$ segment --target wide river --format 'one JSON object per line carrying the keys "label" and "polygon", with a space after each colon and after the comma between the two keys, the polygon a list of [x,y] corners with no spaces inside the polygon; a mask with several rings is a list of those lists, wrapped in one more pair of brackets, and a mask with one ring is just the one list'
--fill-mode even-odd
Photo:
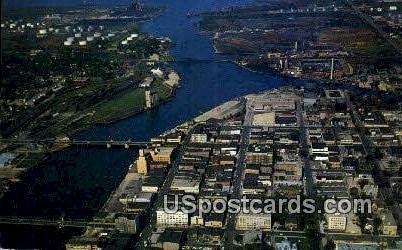
{"label": "wide river", "polygon": [[[251,73],[231,63],[212,61],[224,59],[223,55],[215,54],[211,41],[211,35],[201,35],[196,25],[199,19],[187,17],[187,13],[198,13],[248,3],[244,0],[153,0],[146,3],[165,7],[164,13],[143,25],[143,32],[158,36],[169,37],[174,44],[170,52],[174,59],[200,59],[205,61],[178,63],[172,65],[181,77],[181,86],[171,101],[154,110],[104,126],[97,126],[78,133],[75,137],[81,139],[127,139],[144,141],[204,112],[211,108],[232,98],[243,95],[286,85],[303,84],[302,81],[285,78],[275,75]],[[137,150],[88,148],[84,147],[72,147],[54,154],[40,167],[29,171],[20,184],[13,188],[0,202],[0,211],[2,215],[18,215],[58,217],[63,216],[82,218],[93,214],[105,201],[112,190],[119,184],[126,172],[128,166],[133,160]],[[0,246],[17,247],[57,247],[63,239],[69,237],[72,231],[64,229],[58,230],[46,228],[20,227],[4,227],[0,228]],[[127,1],[115,1],[121,4]]]}

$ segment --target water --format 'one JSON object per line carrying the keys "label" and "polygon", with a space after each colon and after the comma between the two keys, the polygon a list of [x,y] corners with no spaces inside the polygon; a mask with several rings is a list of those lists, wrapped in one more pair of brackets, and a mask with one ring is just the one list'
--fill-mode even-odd
{"label": "water", "polygon": [[[139,141],[145,140],[198,115],[219,104],[237,96],[285,85],[300,83],[300,81],[271,75],[261,75],[246,71],[231,63],[212,63],[194,62],[192,63],[176,63],[172,65],[182,78],[181,87],[172,101],[152,112],[143,114],[112,124],[93,128],[78,134],[76,138],[85,139],[102,138],[125,139],[129,138]],[[210,10],[219,9],[226,6],[244,4],[248,1],[236,0],[194,0],[190,1],[182,0],[154,0],[150,3],[166,6],[165,12],[151,22],[146,23],[143,27],[143,31],[158,36],[168,37],[176,44],[171,50],[171,55],[177,60],[190,58],[205,60],[224,59],[222,55],[215,54],[211,41],[211,35],[201,35],[196,26],[197,18],[187,18],[187,13],[197,13]]]}
{"label": "water", "polygon": [[[39,168],[32,170],[24,177],[22,182],[4,197],[0,204],[0,213],[11,214],[58,217],[63,216],[80,218],[90,216],[104,203],[109,193],[116,187],[123,177],[128,166],[135,156],[136,149],[124,150],[116,149],[112,150],[80,147],[73,147],[54,154]],[[231,63],[214,63],[195,62],[191,63],[176,63],[172,65],[182,78],[181,86],[173,100],[154,110],[112,124],[94,127],[83,131],[74,136],[78,139],[127,139],[143,141],[198,115],[217,105],[235,97],[290,84],[303,84],[299,80],[284,78],[276,75],[256,74],[246,71]],[[239,0],[154,0],[150,3],[167,6],[165,12],[143,26],[143,31],[154,35],[169,37],[175,45],[171,50],[171,55],[176,59],[222,59],[223,56],[214,54],[210,36],[200,34],[196,26],[197,18],[187,18],[187,12],[195,13],[235,5],[244,4],[248,1]],[[0,227],[0,242],[9,247],[40,247],[53,248],[60,247],[65,238],[77,231],[60,231],[21,227]],[[45,244],[50,238],[55,239],[52,243]],[[125,1],[116,1],[120,4]],[[23,236],[25,241],[20,240]]]}

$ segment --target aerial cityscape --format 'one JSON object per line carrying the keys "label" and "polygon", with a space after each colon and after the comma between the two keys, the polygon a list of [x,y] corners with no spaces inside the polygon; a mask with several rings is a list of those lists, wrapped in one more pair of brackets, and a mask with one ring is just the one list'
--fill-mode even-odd
{"label": "aerial cityscape", "polygon": [[2,2],[1,29],[0,140],[0,249],[210,249],[341,250],[402,249],[402,2],[398,0],[150,0],[59,0],[6,1]]}

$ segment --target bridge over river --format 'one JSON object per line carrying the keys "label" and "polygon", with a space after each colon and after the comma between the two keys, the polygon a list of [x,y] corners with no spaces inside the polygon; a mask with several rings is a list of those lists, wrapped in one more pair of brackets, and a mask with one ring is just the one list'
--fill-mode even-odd
{"label": "bridge over river", "polygon": [[150,142],[143,142],[127,140],[128,141],[114,140],[66,140],[48,139],[34,140],[28,139],[24,140],[14,139],[0,139],[0,144],[19,145],[69,145],[67,146],[74,145],[99,146],[104,146],[108,148],[115,146],[122,146],[128,148],[131,146],[147,146]]}
{"label": "bridge over river", "polygon": [[100,228],[111,229],[115,228],[115,223],[95,220],[91,221],[81,220],[69,220],[61,218],[59,219],[35,218],[26,217],[12,216],[2,216],[0,219],[0,224],[7,225],[23,225],[46,226],[67,227],[84,228],[90,226]]}

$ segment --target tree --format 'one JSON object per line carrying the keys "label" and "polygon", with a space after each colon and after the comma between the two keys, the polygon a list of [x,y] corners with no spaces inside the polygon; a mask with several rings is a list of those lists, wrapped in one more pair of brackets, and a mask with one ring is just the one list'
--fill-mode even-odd
{"label": "tree", "polygon": [[333,240],[332,239],[328,240],[328,241],[324,248],[326,250],[335,250],[336,248],[336,246]]}
{"label": "tree", "polygon": [[363,189],[365,185],[366,186],[368,184],[368,180],[366,179],[361,179],[361,181],[360,179],[358,183],[360,187],[360,189]]}
{"label": "tree", "polygon": [[349,191],[351,196],[351,197],[355,198],[358,197],[359,193],[359,191],[357,187],[352,187],[352,189],[351,187]]}
{"label": "tree", "polygon": [[379,235],[380,233],[380,227],[382,223],[382,222],[381,218],[377,217],[376,217],[373,222],[373,224],[374,230],[373,230],[375,235]]}

